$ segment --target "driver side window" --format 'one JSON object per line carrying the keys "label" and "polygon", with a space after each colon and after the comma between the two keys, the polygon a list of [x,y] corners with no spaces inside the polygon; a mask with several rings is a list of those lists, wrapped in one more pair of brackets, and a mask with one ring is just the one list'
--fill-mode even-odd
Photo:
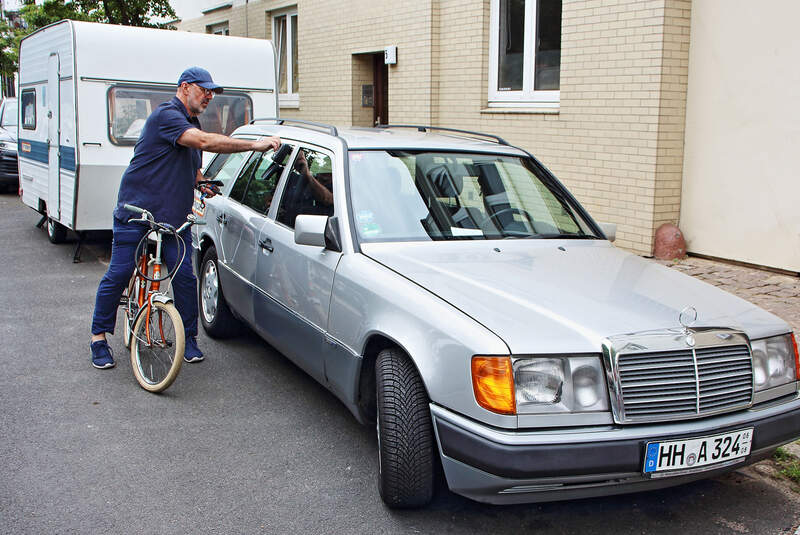
{"label": "driver side window", "polygon": [[293,229],[296,217],[301,214],[322,215],[333,216],[333,197],[332,162],[331,157],[324,153],[305,148],[301,148],[298,152],[288,177],[277,213],[277,221]]}

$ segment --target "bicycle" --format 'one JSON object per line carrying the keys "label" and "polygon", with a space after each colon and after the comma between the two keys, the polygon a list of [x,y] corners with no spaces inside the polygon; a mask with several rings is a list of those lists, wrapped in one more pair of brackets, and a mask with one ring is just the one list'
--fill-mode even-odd
{"label": "bicycle", "polygon": [[[182,365],[185,348],[185,333],[181,318],[168,292],[173,277],[181,265],[186,253],[186,245],[180,234],[191,226],[205,224],[192,214],[187,215],[187,221],[177,229],[168,224],[156,222],[149,211],[126,203],[125,208],[142,216],[128,220],[150,227],[137,246],[135,253],[135,268],[128,286],[124,292],[120,304],[124,309],[125,317],[123,339],[126,347],[130,348],[133,373],[140,386],[149,392],[162,392],[174,382]],[[166,275],[162,276],[162,246],[164,236],[173,236],[177,243],[179,252],[175,266],[171,271],[167,265]],[[220,186],[220,181],[201,181],[198,186]],[[162,291],[160,284],[167,280],[167,290]],[[201,203],[206,194],[202,193]]]}

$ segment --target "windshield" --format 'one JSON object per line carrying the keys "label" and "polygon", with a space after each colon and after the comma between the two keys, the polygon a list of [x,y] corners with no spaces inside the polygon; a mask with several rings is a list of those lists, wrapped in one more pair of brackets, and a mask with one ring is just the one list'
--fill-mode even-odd
{"label": "windshield", "polygon": [[597,238],[587,223],[570,204],[563,192],[529,159],[517,156],[461,153],[410,151],[351,151],[349,155],[352,207],[359,239],[365,242],[524,238]]}
{"label": "windshield", "polygon": [[5,127],[17,127],[17,101],[8,101],[3,109],[2,116],[0,119],[0,126]]}

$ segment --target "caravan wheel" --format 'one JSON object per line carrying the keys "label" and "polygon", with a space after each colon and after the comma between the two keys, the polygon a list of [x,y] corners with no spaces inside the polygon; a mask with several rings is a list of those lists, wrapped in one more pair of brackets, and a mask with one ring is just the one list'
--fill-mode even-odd
{"label": "caravan wheel", "polygon": [[50,242],[56,244],[64,242],[66,235],[67,230],[64,226],[50,218],[48,218],[47,225],[47,231],[48,237]]}

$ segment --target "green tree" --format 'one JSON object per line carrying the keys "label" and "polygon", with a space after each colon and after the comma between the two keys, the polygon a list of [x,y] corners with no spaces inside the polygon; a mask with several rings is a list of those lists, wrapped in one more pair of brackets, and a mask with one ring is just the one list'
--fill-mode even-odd
{"label": "green tree", "polygon": [[63,19],[86,21],[144,27],[171,28],[167,23],[158,23],[151,20],[156,17],[172,19],[177,17],[168,0],[74,0],[67,2],[63,0],[46,0],[40,5],[34,4],[32,0],[26,0],[25,4],[20,10],[20,16],[24,24],[22,28],[16,28],[5,20],[0,21],[0,75],[12,76],[18,69],[19,42],[27,35],[38,29]]}

